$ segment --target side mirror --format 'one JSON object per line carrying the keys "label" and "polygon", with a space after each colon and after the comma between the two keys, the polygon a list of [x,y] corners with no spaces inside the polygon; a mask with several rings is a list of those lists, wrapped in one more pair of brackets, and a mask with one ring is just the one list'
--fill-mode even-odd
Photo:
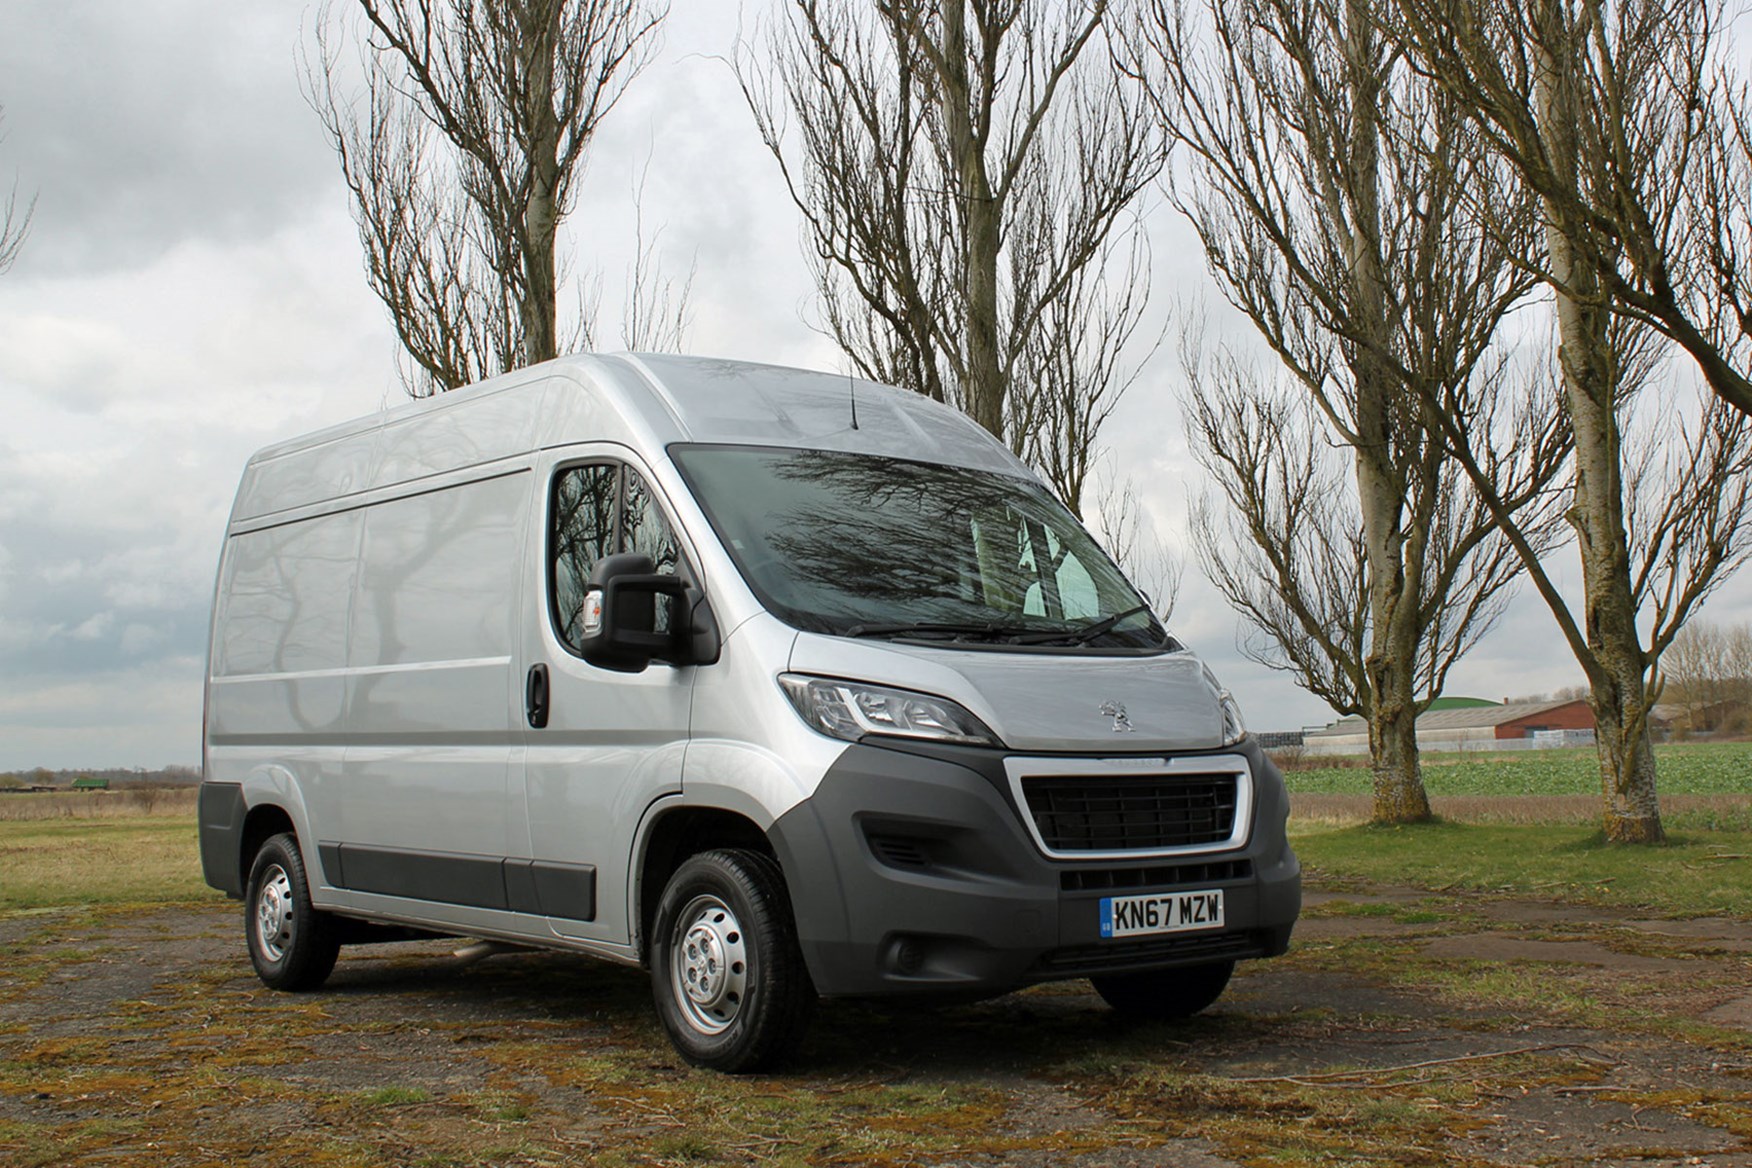
{"label": "side mirror", "polygon": [[634,552],[603,557],[594,567],[586,584],[578,649],[582,657],[593,666],[619,672],[639,673],[655,659],[677,665],[710,664],[719,658],[719,640],[716,622],[702,592],[677,575],[656,573],[651,558]]}

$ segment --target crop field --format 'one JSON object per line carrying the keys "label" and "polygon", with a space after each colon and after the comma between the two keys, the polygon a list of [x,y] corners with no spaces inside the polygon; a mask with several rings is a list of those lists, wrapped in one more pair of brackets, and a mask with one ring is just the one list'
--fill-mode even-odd
{"label": "crop field", "polygon": [[116,819],[172,815],[194,815],[198,791],[191,787],[123,789],[100,792],[0,792],[0,822],[23,820],[64,819]]}
{"label": "crop field", "polygon": [[[1596,795],[1601,787],[1597,757],[1593,747],[1483,754],[1427,752],[1421,760],[1426,789],[1431,796],[1491,797]],[[1657,748],[1658,783],[1662,795],[1752,795],[1752,743],[1667,744]],[[1352,765],[1319,766],[1320,759],[1304,758],[1292,769],[1286,769],[1286,780],[1293,793],[1367,794],[1370,780],[1368,769],[1352,760]]]}
{"label": "crop field", "polygon": [[[1687,827],[1661,849],[1612,849],[1587,824],[1456,822],[1391,829],[1299,816],[1292,828],[1305,873],[1305,912],[1287,957],[1244,964],[1216,1007],[1185,1024],[1135,1024],[1108,1011],[1085,982],[1052,983],[976,1004],[822,1002],[798,1063],[780,1073],[735,1079],[688,1068],[655,1024],[646,974],[561,953],[516,952],[468,963],[451,940],[349,948],[323,990],[298,995],[270,992],[255,979],[244,951],[240,907],[201,884],[192,814],[0,823],[0,1166],[34,1168],[68,1165],[382,1168],[589,1167],[886,1168],[1527,1168],[1533,1166],[1752,1168],[1752,832]],[[1543,795],[1461,792],[1438,798],[1561,808],[1588,797],[1551,781]],[[1674,797],[1745,803],[1744,786]],[[1363,800],[1367,771],[1361,789],[1296,796],[1326,802]],[[1748,754],[1711,746],[1695,772]]]}

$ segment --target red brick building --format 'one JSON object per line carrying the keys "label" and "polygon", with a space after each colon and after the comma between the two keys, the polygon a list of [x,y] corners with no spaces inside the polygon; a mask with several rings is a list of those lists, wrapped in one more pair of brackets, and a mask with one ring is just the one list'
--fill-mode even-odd
{"label": "red brick building", "polygon": [[[1588,703],[1584,698],[1554,703],[1514,703],[1508,705],[1453,712],[1457,713],[1513,715],[1494,723],[1494,737],[1498,739],[1516,739],[1530,737],[1534,732],[1552,730],[1595,730],[1595,720]],[[1419,719],[1419,730],[1424,728],[1424,719]]]}

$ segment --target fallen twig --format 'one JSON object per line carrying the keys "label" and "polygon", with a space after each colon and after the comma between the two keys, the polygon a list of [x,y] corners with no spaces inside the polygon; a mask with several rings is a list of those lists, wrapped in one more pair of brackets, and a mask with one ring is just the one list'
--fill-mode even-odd
{"label": "fallen twig", "polygon": [[[1420,1061],[1378,1068],[1368,1068],[1346,1071],[1318,1072],[1299,1075],[1232,1078],[1230,1082],[1240,1084],[1284,1082],[1306,1085],[1332,1085],[1343,1080],[1386,1075],[1429,1067],[1498,1059],[1517,1055],[1564,1050],[1591,1050],[1580,1044],[1545,1044],[1516,1048],[1504,1051]],[[1585,1060],[1609,1065],[1618,1065],[1613,1061],[1596,1055],[1594,1059]]]}

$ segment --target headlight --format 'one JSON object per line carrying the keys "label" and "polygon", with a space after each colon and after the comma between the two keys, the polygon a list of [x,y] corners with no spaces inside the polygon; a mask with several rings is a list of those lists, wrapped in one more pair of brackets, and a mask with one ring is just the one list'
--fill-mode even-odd
{"label": "headlight", "polygon": [[784,673],[777,680],[803,720],[816,730],[831,737],[856,742],[868,734],[987,746],[1001,745],[995,734],[965,708],[947,699],[916,692],[850,681]]}
{"label": "headlight", "polygon": [[1219,704],[1223,719],[1222,745],[1226,747],[1236,744],[1246,737],[1247,732],[1239,706],[1229,691],[1223,689],[1218,692]]}
{"label": "headlight", "polygon": [[1232,695],[1218,680],[1207,665],[1204,669],[1204,678],[1215,693],[1222,719],[1222,734],[1221,745],[1225,747],[1234,745],[1246,737],[1247,733],[1242,715],[1238,704]]}

